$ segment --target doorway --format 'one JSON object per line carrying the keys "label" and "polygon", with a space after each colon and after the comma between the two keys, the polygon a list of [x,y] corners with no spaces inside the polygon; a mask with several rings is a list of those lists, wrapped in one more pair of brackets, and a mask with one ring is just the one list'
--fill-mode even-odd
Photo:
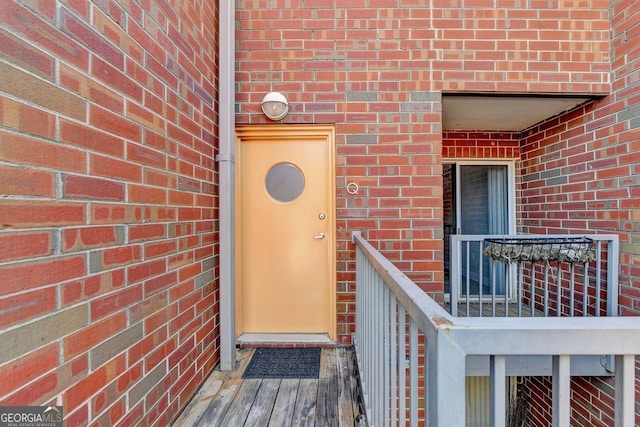
{"label": "doorway", "polygon": [[266,335],[281,334],[324,334],[334,341],[336,328],[335,299],[335,239],[334,130],[332,126],[246,126],[236,129],[237,141],[236,203],[237,243],[236,251],[237,261],[236,322],[238,334]]}
{"label": "doorway", "polygon": [[[445,294],[451,293],[450,285],[451,281],[450,259],[451,249],[450,238],[451,234],[464,235],[506,235],[515,233],[515,183],[513,162],[461,162],[444,163],[443,168],[444,245],[445,255]],[[504,269],[491,269],[489,258],[480,256],[481,250],[472,247],[468,252],[462,252],[463,282],[467,282],[467,273],[469,277],[469,295],[466,295],[466,290],[457,290],[461,299],[481,294],[488,295],[494,293],[489,287],[492,283],[496,284],[496,295],[505,295],[506,278]],[[482,282],[483,290],[478,289]]]}

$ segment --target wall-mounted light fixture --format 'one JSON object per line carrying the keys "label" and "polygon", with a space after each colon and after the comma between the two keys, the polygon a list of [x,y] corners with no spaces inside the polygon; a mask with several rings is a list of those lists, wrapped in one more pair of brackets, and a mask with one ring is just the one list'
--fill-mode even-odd
{"label": "wall-mounted light fixture", "polygon": [[266,94],[262,101],[262,110],[267,117],[272,120],[280,120],[287,116],[289,109],[288,101],[286,97],[282,94],[278,92],[271,92]]}

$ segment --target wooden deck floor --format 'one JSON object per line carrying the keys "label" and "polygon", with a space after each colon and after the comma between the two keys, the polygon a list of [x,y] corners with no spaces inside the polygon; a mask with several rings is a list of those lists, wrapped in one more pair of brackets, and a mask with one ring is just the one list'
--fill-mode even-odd
{"label": "wooden deck floor", "polygon": [[358,384],[354,353],[352,349],[344,347],[322,348],[320,374],[319,379],[243,379],[242,375],[253,353],[252,349],[238,349],[238,361],[236,370],[229,372],[214,372],[182,416],[174,423],[174,427],[207,426],[297,426],[351,426],[358,425],[359,415],[363,412]]}
{"label": "wooden deck floor", "polygon": [[[482,317],[506,317],[507,304],[506,306],[504,302],[496,302],[494,311],[494,307],[490,301],[482,303]],[[531,307],[527,305],[522,305],[519,314],[518,309],[518,305],[515,303],[509,303],[508,305],[509,317],[531,317]],[[479,317],[480,309],[480,304],[477,302],[471,302],[469,305],[469,317]],[[467,317],[467,305],[464,301],[458,304],[458,317]],[[544,313],[536,309],[533,316],[538,317],[543,317]],[[444,306],[447,311],[451,311],[448,303],[444,305]]]}

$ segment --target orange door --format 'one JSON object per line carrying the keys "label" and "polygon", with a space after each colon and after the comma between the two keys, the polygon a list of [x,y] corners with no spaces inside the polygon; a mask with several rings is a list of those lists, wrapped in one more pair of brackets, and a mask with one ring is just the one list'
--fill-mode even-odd
{"label": "orange door", "polygon": [[255,126],[238,128],[237,202],[238,306],[237,320],[239,333],[327,333],[331,339],[335,339],[335,270],[334,169],[333,164],[334,148],[332,127],[280,126]]}

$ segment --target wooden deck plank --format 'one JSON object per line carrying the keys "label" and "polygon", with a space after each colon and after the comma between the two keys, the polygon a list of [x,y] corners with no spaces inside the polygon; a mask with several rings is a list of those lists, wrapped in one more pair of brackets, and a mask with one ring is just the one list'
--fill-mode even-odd
{"label": "wooden deck plank", "polygon": [[263,426],[268,425],[280,386],[281,380],[279,379],[263,379],[252,406],[247,417],[245,424],[249,426]]}
{"label": "wooden deck plank", "polygon": [[318,383],[317,409],[316,420],[319,425],[332,425],[338,418],[338,379],[336,353],[335,348],[330,351],[326,351],[322,353],[321,373]]}
{"label": "wooden deck plank", "polygon": [[314,426],[315,424],[318,383],[318,379],[301,379],[298,391],[294,412],[293,419],[298,426]]}
{"label": "wooden deck plank", "polygon": [[292,423],[300,379],[284,379],[281,381],[280,388],[273,409],[271,417],[269,421],[268,427],[291,427]]}
{"label": "wooden deck plank", "polygon": [[237,383],[235,384],[227,385],[219,391],[215,398],[210,403],[201,418],[200,417],[196,426],[201,427],[216,425],[221,425],[222,420],[226,414],[241,383]]}
{"label": "wooden deck plank", "polygon": [[259,379],[244,379],[236,395],[236,396],[232,403],[229,407],[225,416],[220,425],[227,427],[243,427],[254,401],[259,388],[263,380]]}
{"label": "wooden deck plank", "polygon": [[[504,302],[496,301],[495,313],[493,313],[493,306],[491,301],[484,301],[482,304],[482,313],[483,317],[505,317],[506,306]],[[478,301],[472,301],[469,304],[469,317],[478,317],[480,305]],[[518,307],[517,303],[510,302],[508,306],[509,313],[509,317],[518,317]],[[467,302],[460,302],[458,305],[458,317],[466,317],[467,309]],[[531,307],[527,305],[522,305],[521,310],[521,317],[531,317]],[[536,309],[534,313],[534,317],[544,317],[544,313]],[[448,312],[450,308],[448,302],[445,306],[445,308]]]}
{"label": "wooden deck plank", "polygon": [[188,407],[181,416],[179,420],[183,425],[194,426],[198,425],[199,421],[205,413],[211,401],[217,394],[220,390],[223,384],[223,380],[214,378],[218,372],[214,372],[198,392]]}
{"label": "wooden deck plank", "polygon": [[355,423],[365,419],[365,411],[364,402],[362,397],[358,373],[358,366],[355,351],[347,351],[347,358],[349,370],[350,382],[351,400],[353,405],[354,417],[354,425],[360,425],[360,423]]}
{"label": "wooden deck plank", "polygon": [[337,351],[337,363],[338,385],[338,393],[337,397],[338,403],[338,415],[339,425],[352,426],[354,425],[354,406],[351,391],[351,372],[349,368],[349,364],[347,358],[347,351],[343,348],[339,348]]}
{"label": "wooden deck plank", "polygon": [[[216,381],[224,382],[207,407],[204,413],[199,419],[196,425],[204,427],[207,426],[220,425],[236,395],[236,394],[242,383],[242,374],[246,368],[250,359],[250,354],[239,352],[235,370],[230,372],[215,372],[212,374]],[[195,416],[191,414],[188,416]]]}

